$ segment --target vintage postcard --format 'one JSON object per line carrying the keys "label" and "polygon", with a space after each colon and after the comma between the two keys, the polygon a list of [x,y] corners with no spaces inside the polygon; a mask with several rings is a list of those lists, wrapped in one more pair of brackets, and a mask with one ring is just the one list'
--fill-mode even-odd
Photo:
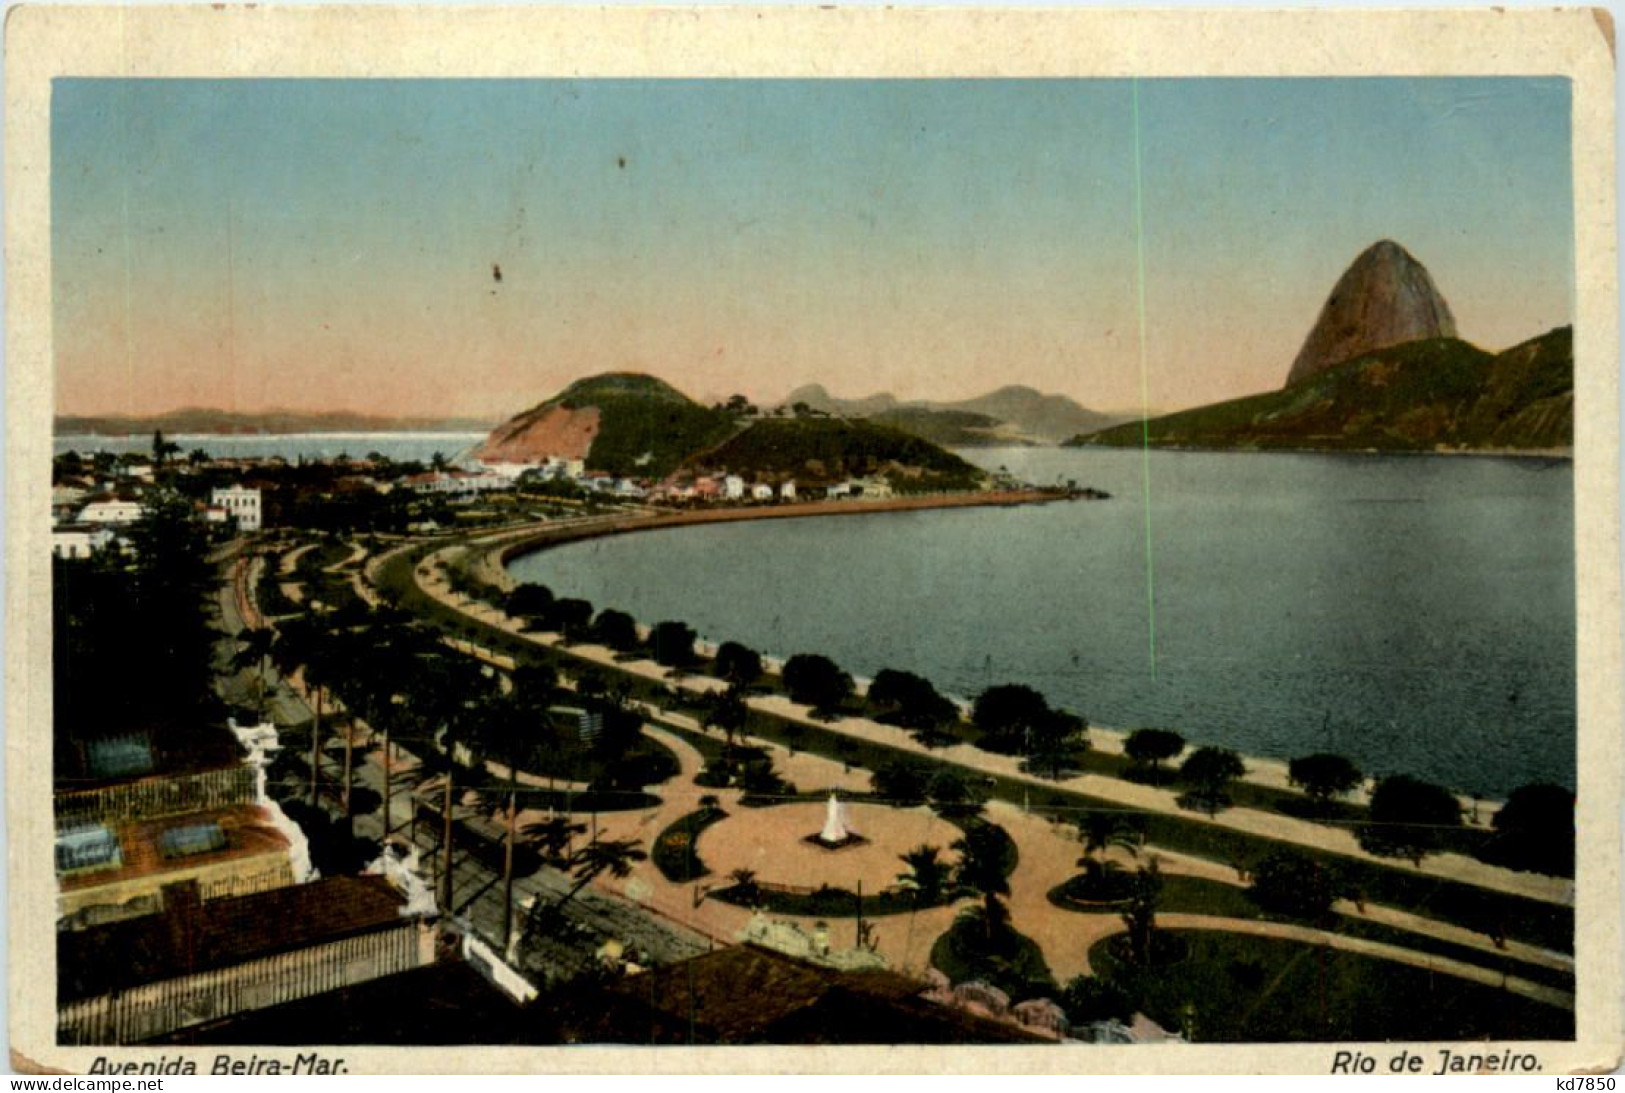
{"label": "vintage postcard", "polygon": [[1620,1054],[1620,624],[1613,22],[1593,10],[1320,13],[687,9],[268,9],[225,6],[162,9],[15,8],[7,25],[7,722],[13,1066],[94,1074],[658,1071],[1569,1073],[1615,1067]]}

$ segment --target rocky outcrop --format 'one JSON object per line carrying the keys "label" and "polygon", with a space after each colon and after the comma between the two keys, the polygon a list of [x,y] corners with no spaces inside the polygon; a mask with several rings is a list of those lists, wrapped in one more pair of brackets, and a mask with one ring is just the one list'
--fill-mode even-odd
{"label": "rocky outcrop", "polygon": [[549,458],[586,459],[599,429],[601,411],[593,406],[570,408],[553,402],[518,416],[494,430],[474,453],[474,458],[491,463],[533,463]]}
{"label": "rocky outcrop", "polygon": [[1450,310],[1425,267],[1398,244],[1384,239],[1365,250],[1338,280],[1292,366],[1286,382],[1289,386],[1344,362],[1395,345],[1427,339],[1457,337],[1456,325]]}

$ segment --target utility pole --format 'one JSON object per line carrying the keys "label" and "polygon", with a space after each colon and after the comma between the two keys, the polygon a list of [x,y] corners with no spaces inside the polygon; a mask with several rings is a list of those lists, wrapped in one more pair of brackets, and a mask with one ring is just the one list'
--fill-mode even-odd
{"label": "utility pole", "polygon": [[454,888],[452,873],[452,807],[453,779],[451,769],[448,767],[444,789],[443,802],[443,874],[442,878],[443,894],[442,904],[445,913],[449,915],[453,911],[452,904]]}
{"label": "utility pole", "polygon": [[[513,886],[514,847],[516,823],[516,791],[511,790],[508,805],[504,867],[504,901],[503,949],[505,953],[511,940],[513,912],[512,906]],[[514,773],[510,768],[510,776]]]}
{"label": "utility pole", "polygon": [[356,726],[353,715],[346,726],[342,795],[342,802],[345,819],[353,825],[353,818],[351,806],[351,795],[353,768],[353,743]]}
{"label": "utility pole", "polygon": [[[320,686],[314,686],[316,703],[312,728],[310,799],[310,805],[314,808],[318,803],[318,780],[320,768],[320,737],[323,695]],[[307,669],[306,681],[310,683]]]}
{"label": "utility pole", "polygon": [[387,844],[391,831],[392,791],[391,770],[391,746],[387,729],[384,734],[383,757],[383,842]]}

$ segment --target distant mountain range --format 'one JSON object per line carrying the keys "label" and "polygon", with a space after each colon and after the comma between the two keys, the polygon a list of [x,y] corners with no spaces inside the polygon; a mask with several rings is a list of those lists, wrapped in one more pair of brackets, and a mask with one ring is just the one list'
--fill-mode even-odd
{"label": "distant mountain range", "polygon": [[874,421],[823,417],[753,416],[699,404],[656,377],[632,373],[611,373],[583,379],[495,428],[473,455],[489,462],[534,462],[550,457],[582,459],[589,469],[619,476],[663,478],[679,470],[702,474],[736,474],[752,479],[781,480],[793,478],[808,484],[826,483],[852,476],[883,474],[918,488],[962,488],[982,481],[984,473],[926,439]]}
{"label": "distant mountain range", "polygon": [[1147,422],[1081,433],[1068,443],[1077,445],[1319,450],[1568,452],[1573,444],[1573,329],[1562,327],[1495,355],[1459,339],[1451,310],[1423,265],[1397,244],[1386,240],[1367,248],[1339,279],[1291,367],[1283,389],[1156,417]]}
{"label": "distant mountain range", "polygon": [[408,432],[476,432],[490,428],[490,419],[458,418],[389,417],[341,411],[319,412],[276,410],[243,413],[201,408],[185,408],[150,416],[98,415],[57,415],[53,431],[59,435],[134,436],[160,431],[171,434],[244,435],[266,434]]}
{"label": "distant mountain range", "polygon": [[982,396],[954,402],[902,401],[887,392],[859,399],[834,398],[821,384],[811,384],[793,390],[782,402],[789,408],[802,403],[809,409],[844,418],[865,418],[883,424],[888,424],[943,445],[956,446],[1011,444],[1057,444],[1077,434],[1105,429],[1129,419],[1131,415],[1106,413],[1086,408],[1066,396],[1042,393],[1032,388],[1018,385],[1006,386]]}

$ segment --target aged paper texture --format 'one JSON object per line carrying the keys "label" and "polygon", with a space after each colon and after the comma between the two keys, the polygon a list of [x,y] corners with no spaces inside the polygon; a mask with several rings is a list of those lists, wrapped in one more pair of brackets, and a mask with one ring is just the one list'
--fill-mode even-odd
{"label": "aged paper texture", "polygon": [[1562,1073],[1613,1068],[1620,1058],[1620,637],[1614,26],[1602,11],[1201,12],[220,7],[13,9],[7,22],[7,732],[12,1065],[68,1073],[699,1072]]}

